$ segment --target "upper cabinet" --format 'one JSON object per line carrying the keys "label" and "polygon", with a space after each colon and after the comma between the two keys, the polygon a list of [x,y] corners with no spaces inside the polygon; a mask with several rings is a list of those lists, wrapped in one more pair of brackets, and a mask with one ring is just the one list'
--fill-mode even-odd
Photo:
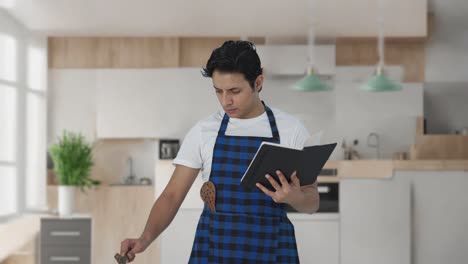
{"label": "upper cabinet", "polygon": [[141,69],[137,70],[123,69],[113,70],[109,69],[97,71],[97,138],[162,138],[166,137],[175,138],[183,137],[198,120],[214,112],[219,108],[213,91],[211,79],[201,77],[200,68],[175,68],[171,69]]}

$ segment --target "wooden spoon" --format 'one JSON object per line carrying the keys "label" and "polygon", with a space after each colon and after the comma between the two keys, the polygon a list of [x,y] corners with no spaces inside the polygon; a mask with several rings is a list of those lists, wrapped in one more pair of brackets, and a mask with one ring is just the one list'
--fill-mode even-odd
{"label": "wooden spoon", "polygon": [[200,195],[202,199],[208,206],[212,212],[215,212],[216,211],[215,207],[216,191],[214,183],[210,181],[206,181],[202,186],[200,191]]}

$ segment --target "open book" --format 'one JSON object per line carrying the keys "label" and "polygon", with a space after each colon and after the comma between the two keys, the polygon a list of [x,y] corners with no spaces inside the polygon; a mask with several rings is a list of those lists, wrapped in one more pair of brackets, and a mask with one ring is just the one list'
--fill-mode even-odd
{"label": "open book", "polygon": [[333,151],[337,143],[304,147],[303,149],[296,149],[275,143],[266,142],[262,142],[241,180],[241,185],[250,189],[256,188],[256,182],[260,183],[267,188],[273,191],[275,190],[265,177],[266,173],[270,175],[280,184],[281,184],[275,171],[280,170],[285,176],[290,183],[290,176],[296,169],[301,186],[313,184],[316,180],[318,175]]}

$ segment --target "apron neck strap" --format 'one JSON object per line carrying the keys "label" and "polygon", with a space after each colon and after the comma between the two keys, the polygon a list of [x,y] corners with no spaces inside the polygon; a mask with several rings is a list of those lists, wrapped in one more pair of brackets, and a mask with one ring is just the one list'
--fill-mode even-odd
{"label": "apron neck strap", "polygon": [[[269,122],[273,137],[275,140],[276,138],[279,143],[280,139],[279,132],[277,127],[276,120],[272,111],[264,102],[265,101],[261,101],[264,107],[268,117]],[[220,127],[218,133],[219,136],[224,136],[230,119],[229,116],[225,113]]]}

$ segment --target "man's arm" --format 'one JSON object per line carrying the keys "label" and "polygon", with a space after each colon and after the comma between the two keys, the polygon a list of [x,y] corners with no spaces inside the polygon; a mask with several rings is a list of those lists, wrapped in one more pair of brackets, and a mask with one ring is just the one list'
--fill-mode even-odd
{"label": "man's arm", "polygon": [[162,193],[157,199],[153,205],[146,223],[146,225],[139,239],[127,239],[121,242],[121,255],[128,255],[130,262],[135,258],[135,254],[144,251],[169,225],[172,221],[180,207],[180,206],[196,178],[200,170],[180,165],[177,165],[168,184]]}
{"label": "man's arm", "polygon": [[301,191],[303,195],[303,198],[291,202],[290,205],[299,212],[304,213],[309,213],[311,214],[317,212],[319,208],[320,199],[317,186],[317,180],[314,184],[301,187]]}

